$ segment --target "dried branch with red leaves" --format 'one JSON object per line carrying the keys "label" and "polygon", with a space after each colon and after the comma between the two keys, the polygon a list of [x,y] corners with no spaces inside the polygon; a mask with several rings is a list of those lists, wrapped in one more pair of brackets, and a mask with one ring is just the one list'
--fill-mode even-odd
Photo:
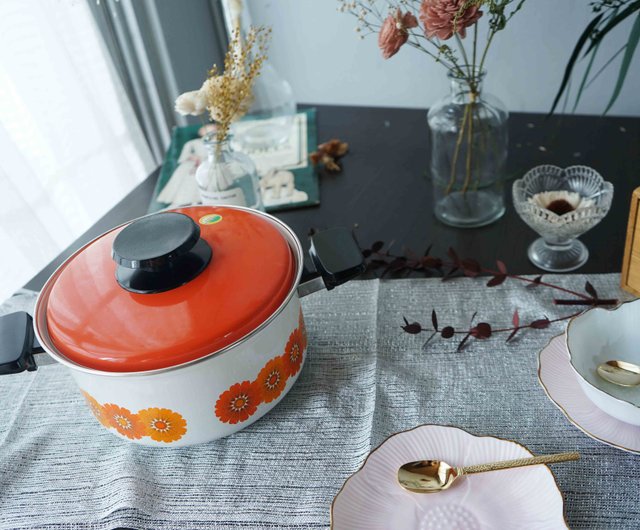
{"label": "dried branch with red leaves", "polygon": [[[481,266],[478,261],[470,258],[461,259],[453,248],[448,249],[448,261],[431,255],[431,246],[421,257],[409,251],[404,255],[395,255],[390,252],[391,244],[386,249],[383,241],[377,241],[369,248],[362,250],[369,271],[382,278],[388,274],[405,275],[419,273],[429,276],[440,276],[444,281],[463,276],[473,278],[483,275],[491,276],[485,285],[490,288],[500,285],[508,279],[525,282],[528,288],[545,287],[562,292],[573,297],[569,299],[553,299],[555,305],[594,306],[612,306],[619,302],[615,299],[601,299],[593,285],[587,280],[584,293],[565,288],[561,286],[544,281],[542,275],[532,279],[510,273],[504,262],[497,260],[495,269]],[[511,320],[511,326],[503,327],[496,327],[487,322],[474,323],[477,312],[472,316],[468,328],[456,329],[450,325],[440,327],[435,309],[431,313],[431,327],[425,327],[419,322],[410,322],[403,316],[404,323],[401,327],[408,334],[430,333],[425,346],[436,336],[447,339],[462,335],[457,350],[461,351],[467,344],[470,338],[485,340],[498,333],[509,333],[506,342],[513,340],[517,334],[526,329],[545,329],[554,323],[570,319],[578,315],[581,311],[552,320],[545,316],[526,323],[522,323],[518,310],[514,311]]]}

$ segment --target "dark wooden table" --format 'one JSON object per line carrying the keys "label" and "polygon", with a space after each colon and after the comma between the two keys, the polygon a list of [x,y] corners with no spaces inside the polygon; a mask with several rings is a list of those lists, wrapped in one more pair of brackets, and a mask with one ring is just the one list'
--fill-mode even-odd
{"label": "dark wooden table", "polygon": [[[507,264],[511,272],[522,274],[539,272],[526,258],[527,245],[537,236],[522,222],[513,209],[511,198],[511,182],[505,182],[506,215],[493,225],[476,229],[455,229],[439,223],[433,216],[432,192],[428,174],[429,141],[425,110],[357,107],[318,106],[318,137],[321,142],[336,137],[350,143],[350,153],[343,159],[344,171],[338,175],[321,177],[321,202],[320,206],[279,213],[278,217],[290,225],[304,242],[310,228],[358,225],[357,234],[361,245],[366,246],[377,240],[394,241],[394,251],[402,252],[403,247],[420,252],[433,243],[432,255],[444,255],[451,245],[462,256],[475,258],[483,264],[492,265],[497,257]],[[581,238],[590,250],[590,259],[580,271],[590,273],[620,271],[631,193],[640,183],[640,118],[581,116],[556,116],[549,118],[539,114],[514,113],[509,118],[510,146],[508,168],[509,179],[517,178],[533,166],[547,163],[563,166],[582,164],[593,167],[614,184],[615,190],[611,211],[601,223]],[[58,265],[80,246],[110,228],[146,213],[158,174],[157,169],[143,182],[24,287],[38,290]]]}

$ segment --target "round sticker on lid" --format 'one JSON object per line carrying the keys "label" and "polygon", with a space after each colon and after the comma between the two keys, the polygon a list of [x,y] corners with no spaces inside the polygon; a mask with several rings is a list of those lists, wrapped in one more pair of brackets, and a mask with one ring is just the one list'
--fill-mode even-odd
{"label": "round sticker on lid", "polygon": [[204,225],[208,225],[215,224],[219,222],[223,219],[221,215],[217,214],[209,214],[204,216],[203,216],[199,219],[199,223]]}

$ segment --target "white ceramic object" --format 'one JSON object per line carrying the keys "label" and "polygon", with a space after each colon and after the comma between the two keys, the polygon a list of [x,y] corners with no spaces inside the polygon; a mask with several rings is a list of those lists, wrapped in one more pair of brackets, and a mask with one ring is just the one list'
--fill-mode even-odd
{"label": "white ceramic object", "polygon": [[569,322],[566,333],[566,343],[570,358],[571,365],[577,376],[578,383],[592,402],[605,412],[617,419],[640,427],[640,387],[622,387],[606,381],[595,372],[599,364],[612,360],[620,360],[640,365],[640,299],[630,302],[626,302],[611,310],[600,308],[593,308],[576,317]]}
{"label": "white ceramic object", "polygon": [[[159,446],[187,446],[206,442],[230,435],[257,421],[279,403],[296,381],[306,358],[306,348],[303,353],[298,372],[287,378],[284,388],[277,397],[268,403],[260,399],[256,409],[246,419],[231,423],[224,421],[216,412],[216,405],[226,391],[230,390],[234,385],[256,381],[262,369],[270,361],[284,355],[289,336],[299,326],[300,304],[297,294],[291,298],[281,312],[268,325],[245,341],[216,355],[172,369],[128,375],[110,372],[101,372],[85,369],[58,355],[55,360],[71,368],[71,373],[81,391],[93,397],[100,405],[113,404],[126,409],[133,414],[151,408],[165,409],[180,414],[186,423],[186,432],[177,440],[157,440],[145,435],[135,438],[107,425],[108,430],[121,438],[144,445]],[[100,421],[100,413],[93,411]],[[252,404],[248,412],[254,410]]]}
{"label": "white ceramic object", "polygon": [[613,418],[597,407],[593,403],[587,396],[578,382],[579,378],[571,366],[568,352],[566,348],[564,335],[560,335],[551,340],[549,344],[540,352],[539,357],[538,377],[543,388],[550,399],[564,414],[571,423],[593,439],[623,450],[634,453],[640,453],[640,428]]}
{"label": "white ceramic object", "polygon": [[427,458],[442,460],[454,466],[464,466],[533,456],[526,448],[518,443],[488,436],[476,436],[456,427],[435,425],[424,425],[414,429],[393,435],[369,455],[361,469],[348,479],[336,497],[331,508],[331,529],[336,530],[365,530],[414,529],[418,530],[447,529],[470,530],[493,528],[526,529],[550,529],[567,528],[563,508],[563,498],[553,475],[547,466],[536,466],[485,473],[462,478],[448,490],[432,494],[411,493],[403,489],[397,481],[397,470],[403,463]]}

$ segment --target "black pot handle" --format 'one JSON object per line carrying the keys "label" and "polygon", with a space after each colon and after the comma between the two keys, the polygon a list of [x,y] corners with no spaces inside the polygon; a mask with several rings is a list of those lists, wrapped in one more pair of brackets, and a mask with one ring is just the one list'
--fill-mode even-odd
{"label": "black pot handle", "polygon": [[323,288],[329,290],[350,280],[364,272],[366,268],[361,250],[350,231],[343,228],[334,228],[315,233],[311,238],[309,253],[318,274],[315,278],[300,284],[298,288],[299,297],[305,296]]}
{"label": "black pot handle", "polygon": [[33,355],[44,351],[37,341],[33,329],[32,317],[27,312],[15,312],[0,317],[0,375],[13,374],[25,371],[33,371],[38,369]]}

